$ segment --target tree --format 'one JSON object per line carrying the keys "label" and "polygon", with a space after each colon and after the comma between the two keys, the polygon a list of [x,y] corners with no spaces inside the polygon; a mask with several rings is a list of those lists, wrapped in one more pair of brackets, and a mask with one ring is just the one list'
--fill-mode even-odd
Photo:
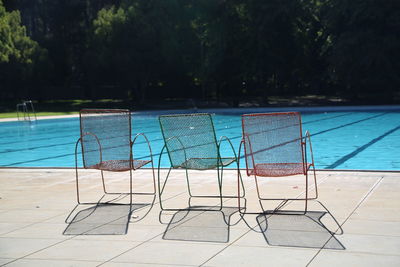
{"label": "tree", "polygon": [[249,31],[248,38],[249,54],[244,58],[248,67],[248,76],[252,76],[253,82],[257,87],[261,88],[264,93],[268,92],[274,94],[296,94],[299,90],[303,91],[309,88],[316,75],[313,71],[319,63],[320,44],[318,44],[318,33],[321,29],[318,24],[318,14],[316,14],[315,1],[306,1],[278,0],[262,1],[255,0],[249,1],[248,10],[248,25]]}
{"label": "tree", "polygon": [[187,31],[179,25],[179,16],[175,13],[181,9],[177,1],[124,1],[119,7],[113,6],[100,10],[97,17],[93,22],[93,33],[90,46],[89,58],[93,59],[87,69],[92,71],[91,77],[102,77],[97,82],[92,79],[93,83],[100,82],[115,85],[122,92],[131,92],[136,100],[141,103],[145,102],[149,90],[156,87],[162,87],[169,83],[174,83],[172,78],[177,76],[179,80],[183,80],[186,75],[184,65],[183,45],[180,41],[179,33]]}
{"label": "tree", "polygon": [[325,2],[323,8],[324,13],[323,17],[327,35],[326,54],[329,64],[329,73],[332,80],[340,91],[344,92],[355,99],[364,95],[370,95],[374,98],[378,95],[391,99],[393,94],[397,93],[400,87],[400,49],[400,37],[399,33],[400,25],[400,2],[396,0],[355,0],[351,1],[341,0],[331,0]]}
{"label": "tree", "polygon": [[3,87],[2,93],[4,98],[9,97],[18,97],[16,88],[20,88],[20,90],[25,97],[30,97],[30,94],[28,86],[34,79],[37,73],[36,68],[46,59],[46,51],[39,46],[38,43],[32,40],[27,36],[25,27],[21,25],[21,19],[19,11],[7,12],[1,0],[0,1],[0,83]]}

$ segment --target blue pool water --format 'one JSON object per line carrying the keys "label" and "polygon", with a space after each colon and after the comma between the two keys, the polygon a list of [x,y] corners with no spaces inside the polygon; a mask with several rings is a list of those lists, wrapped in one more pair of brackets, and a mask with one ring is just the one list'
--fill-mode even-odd
{"label": "blue pool water", "polygon": [[[307,109],[302,111],[303,131],[309,130],[312,136],[315,161],[317,169],[348,169],[371,170],[400,170],[400,108],[391,108],[365,111],[331,109],[328,111]],[[74,167],[74,151],[75,143],[79,136],[79,118],[67,118],[65,119],[57,119],[39,120],[33,123],[25,122],[0,122],[0,166],[7,167]],[[213,116],[217,137],[224,135],[231,139],[237,151],[241,137],[241,123],[240,114],[245,113],[272,111],[259,109],[253,110],[234,109],[232,110],[215,110]],[[157,118],[159,114],[176,113],[180,111],[137,112],[132,115],[132,133],[144,132],[149,137],[156,163],[163,144]],[[146,148],[141,139],[135,150],[135,158],[146,154]],[[168,159],[165,155],[161,163],[162,167],[169,167]],[[229,147],[225,145],[221,155],[230,155]],[[245,167],[242,161],[241,166]]]}

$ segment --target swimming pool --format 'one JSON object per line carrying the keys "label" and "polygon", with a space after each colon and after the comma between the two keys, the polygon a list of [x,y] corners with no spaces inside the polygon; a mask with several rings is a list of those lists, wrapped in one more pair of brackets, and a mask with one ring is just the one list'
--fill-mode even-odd
{"label": "swimming pool", "polygon": [[[370,170],[400,170],[400,107],[376,108],[363,108],[359,109],[349,108],[331,108],[301,109],[297,108],[287,109],[235,109],[201,110],[201,112],[207,112],[216,113],[213,116],[217,137],[224,135],[230,137],[237,150],[241,137],[241,122],[240,115],[244,113],[273,112],[290,110],[302,112],[303,130],[309,130],[312,135],[312,139],[315,161],[317,169],[347,169]],[[74,167],[74,151],[75,143],[79,136],[79,118],[74,118],[39,120],[33,123],[25,122],[0,122],[0,167]],[[152,112],[134,112],[132,119],[132,133],[144,132],[149,139],[157,162],[163,143],[158,121],[159,114],[187,113],[191,111],[154,111]],[[135,150],[135,154],[138,158],[145,153],[145,143],[140,141]],[[168,159],[165,155],[161,163],[161,167],[169,167]],[[229,155],[228,145],[223,148],[222,155]],[[240,165],[244,167],[243,160]]]}

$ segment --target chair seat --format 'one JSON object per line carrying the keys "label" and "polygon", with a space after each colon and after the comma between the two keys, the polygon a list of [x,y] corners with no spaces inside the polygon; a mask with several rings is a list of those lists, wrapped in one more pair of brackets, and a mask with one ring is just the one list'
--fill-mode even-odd
{"label": "chair seat", "polygon": [[[305,174],[304,165],[303,163],[264,163],[260,164],[256,164],[254,169],[249,169],[248,171],[248,175],[253,175],[269,177],[276,177],[294,175],[301,174]],[[307,162],[307,166],[306,171],[312,165],[308,163]]]}
{"label": "chair seat", "polygon": [[219,164],[218,165],[217,158],[191,158],[181,164],[178,168],[192,169],[203,170],[210,169],[214,169],[218,167],[224,167],[229,165],[237,159],[235,158],[228,157],[230,158],[221,158],[221,163]]}
{"label": "chair seat", "polygon": [[[90,166],[89,168],[102,170],[107,171],[117,171],[115,172],[122,171],[127,171],[131,169],[130,162],[129,160],[107,160],[109,161],[104,161],[98,164]],[[133,169],[138,169],[147,164],[151,162],[150,160],[132,160]]]}

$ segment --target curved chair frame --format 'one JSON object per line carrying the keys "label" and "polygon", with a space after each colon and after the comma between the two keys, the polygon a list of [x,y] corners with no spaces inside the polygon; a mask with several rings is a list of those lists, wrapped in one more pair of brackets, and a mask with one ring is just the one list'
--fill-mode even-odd
{"label": "curved chair frame", "polygon": [[[193,194],[191,189],[189,175],[189,168],[180,168],[185,170],[185,174],[188,194],[189,194],[188,203],[189,210],[191,206],[191,200],[194,198],[219,198],[219,205],[218,210],[222,210],[224,198],[233,198],[239,197],[234,195],[223,195],[222,189],[223,181],[223,173],[224,167],[228,167],[222,164],[222,159],[220,151],[221,146],[223,142],[228,142],[231,148],[234,155],[233,160],[229,165],[236,162],[238,174],[238,180],[242,187],[243,193],[239,194],[240,197],[244,197],[245,195],[244,187],[239,169],[239,160],[236,153],[231,141],[228,137],[222,136],[217,143],[217,163],[216,167],[218,182],[218,187],[219,195],[197,195]],[[167,144],[172,141],[176,139],[181,146],[184,154],[185,163],[187,160],[187,156],[186,149],[182,141],[176,135],[167,139],[161,151],[159,156],[158,173],[158,178],[159,198],[161,211],[160,216],[163,211],[180,211],[188,209],[186,208],[168,207],[164,207],[163,202],[162,196],[172,169],[177,169],[172,166],[172,161],[169,168],[164,181],[161,184],[161,173],[160,173],[162,157],[166,150],[168,151]],[[195,210],[208,210],[206,209],[196,208]]]}
{"label": "curved chair frame", "polygon": [[[301,118],[300,120],[300,131],[303,169],[303,173],[305,177],[305,198],[266,198],[261,196],[257,176],[255,171],[254,174],[254,179],[255,181],[257,194],[260,206],[265,215],[266,211],[263,206],[262,201],[269,200],[275,201],[280,200],[281,202],[273,211],[272,213],[278,213],[282,208],[288,204],[293,201],[304,201],[304,209],[302,214],[306,215],[308,208],[308,200],[314,200],[320,204],[326,211],[334,221],[338,227],[336,231],[341,231],[337,234],[343,234],[343,230],[341,226],[336,219],[328,209],[321,202],[317,200],[318,196],[318,190],[313,152],[311,140],[311,135],[309,131],[306,131],[303,137],[301,131]],[[243,216],[247,214],[259,215],[261,212],[246,212],[246,201],[243,209],[243,213],[241,207],[240,198],[238,198],[239,213],[241,217],[247,226],[255,231],[249,224]],[[309,176],[308,172],[312,168],[313,173],[314,187],[314,195],[310,197],[309,194]],[[250,150],[252,150],[251,142],[247,135],[244,134],[239,146],[238,156],[240,159],[240,155],[242,148],[246,141],[249,145]],[[311,158],[311,163],[308,162],[307,155],[307,146],[309,150]],[[250,151],[251,159],[254,167],[255,166],[254,157],[252,151]],[[332,235],[336,233],[328,229],[323,225],[321,225],[329,231]],[[240,191],[239,180],[238,181],[238,195],[240,195]],[[246,170],[249,177],[248,167],[246,162]]]}
{"label": "curved chair frame", "polygon": [[[100,168],[102,182],[103,192],[104,193],[100,200],[96,202],[81,202],[80,193],[79,183],[78,164],[78,149],[79,143],[81,143],[82,151],[82,157],[84,157],[83,149],[82,144],[82,138],[87,135],[90,135],[94,137],[99,147],[99,162],[102,162],[102,148],[101,143],[99,139],[94,133],[86,132],[86,133],[81,135],[81,136],[77,141],[75,145],[75,163],[76,185],[76,191],[77,203],[86,205],[93,204],[115,204],[112,202],[121,198],[119,197],[109,201],[103,202],[100,201],[107,195],[116,195],[120,196],[124,195],[129,195],[129,203],[132,207],[133,201],[133,195],[154,195],[153,204],[156,196],[156,181],[154,167],[154,163],[152,151],[149,140],[144,133],[138,133],[133,139],[130,143],[129,168],[129,192],[109,192],[106,187],[105,179],[104,170]],[[134,146],[139,137],[143,137],[147,145],[150,154],[146,156],[150,158],[150,160],[142,165],[143,166],[149,163],[151,163],[152,174],[153,178],[153,190],[150,192],[135,192],[132,190],[133,182],[133,176],[132,172],[139,168],[135,168],[134,163],[135,161],[133,156]],[[129,114],[130,117],[130,111]]]}
{"label": "curved chair frame", "polygon": [[[274,201],[279,200],[283,201],[273,210],[277,211],[282,208],[290,201],[304,201],[304,213],[306,213],[308,209],[308,200],[316,200],[318,197],[318,190],[316,177],[316,173],[313,154],[310,133],[306,131],[305,135],[302,139],[301,146],[302,144],[302,149],[304,157],[303,158],[303,169],[305,177],[305,183],[306,189],[305,194],[305,198],[266,198],[261,196],[259,186],[258,179],[256,174],[253,174],[256,186],[256,190],[260,205],[263,211],[265,211],[261,201],[270,200]],[[309,197],[308,172],[312,167],[313,172],[314,188],[315,195],[313,197]],[[245,142],[244,138],[246,138],[251,150],[251,142],[246,135],[241,141],[239,147],[239,159],[240,157],[241,149]],[[309,150],[310,148],[311,161],[310,165],[307,167],[308,164],[307,159],[307,141],[308,139]],[[241,214],[259,214],[259,212],[248,212],[244,211],[246,212],[241,212]],[[241,210],[240,198],[238,199],[239,210]],[[238,185],[238,195],[240,195],[240,188]],[[255,165],[253,156],[252,155],[253,166]],[[243,208],[246,210],[246,207]]]}
{"label": "curved chair frame", "polygon": [[[219,164],[216,168],[217,172],[218,182],[219,195],[196,195],[191,192],[190,182],[188,168],[183,168],[185,171],[185,175],[187,186],[187,190],[189,195],[188,204],[189,208],[191,205],[191,198],[220,198],[220,205],[219,210],[221,210],[223,205],[223,198],[236,198],[236,195],[222,195],[223,172],[224,166]],[[159,156],[158,173],[158,184],[159,192],[160,207],[162,211],[180,211],[185,209],[179,208],[165,208],[162,203],[162,196],[169,177],[173,167],[169,167],[168,172],[163,183],[161,183],[161,172],[160,174],[162,156],[165,152],[166,148],[166,145],[164,145],[161,151]],[[221,141],[228,141],[230,144],[235,155],[235,159],[232,163],[236,162],[238,168],[239,168],[239,161],[234,150],[231,141],[227,137],[223,137],[224,139],[219,141],[218,149],[219,151]],[[239,169],[238,169],[238,181],[242,188],[243,192],[239,194],[240,198],[245,196],[245,191],[241,175]],[[180,139],[177,137],[173,137],[169,139],[167,141],[168,143],[172,139]],[[185,160],[187,160],[185,148],[182,146],[185,156]],[[218,153],[218,161],[221,163],[220,153]],[[201,210],[200,208],[195,210]]]}

